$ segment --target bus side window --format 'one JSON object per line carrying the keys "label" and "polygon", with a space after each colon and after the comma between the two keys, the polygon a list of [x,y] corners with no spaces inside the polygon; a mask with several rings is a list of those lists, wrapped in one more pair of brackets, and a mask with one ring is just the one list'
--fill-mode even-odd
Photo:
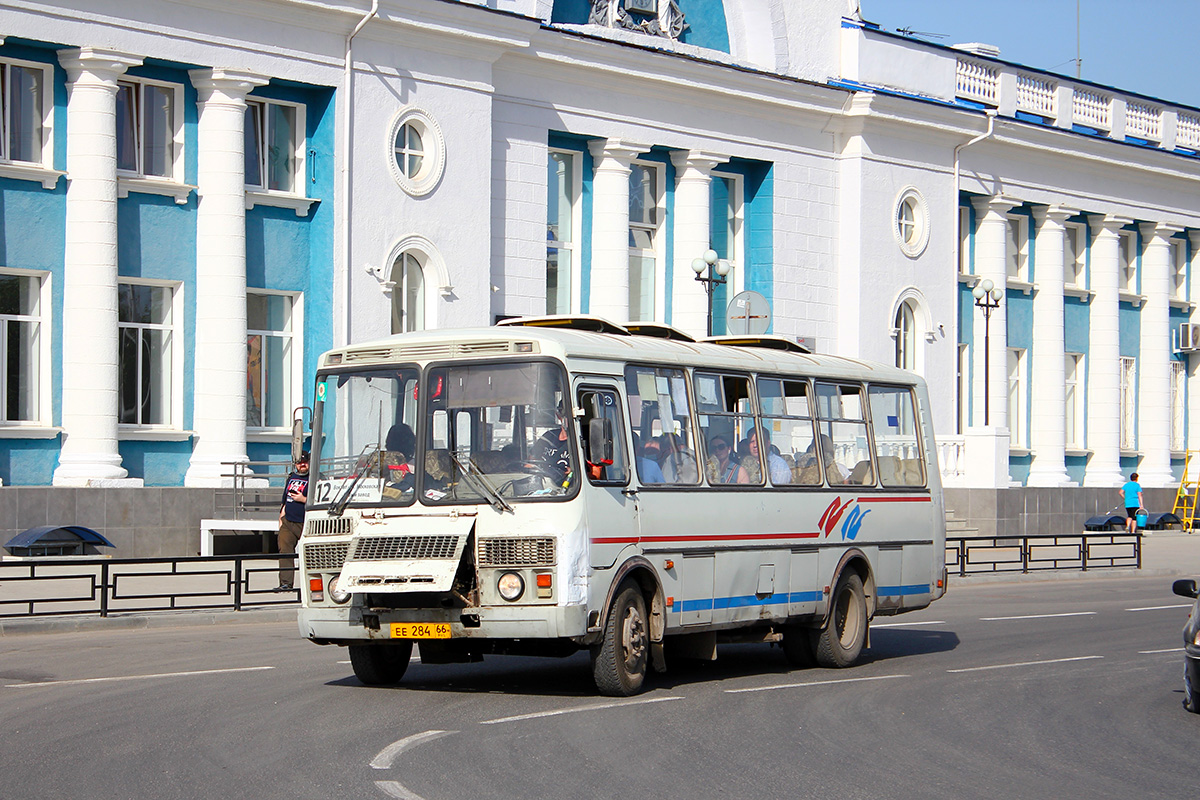
{"label": "bus side window", "polygon": [[818,382],[816,386],[819,444],[824,460],[828,479],[831,484],[844,483],[859,485],[872,485],[876,482],[868,436],[862,386],[856,385]]}
{"label": "bus side window", "polygon": [[869,389],[870,407],[876,454],[879,467],[881,485],[887,487],[920,487],[925,485],[925,472],[918,436],[912,392],[908,388],[873,386]]}
{"label": "bus side window", "polygon": [[631,365],[626,368],[626,389],[629,405],[630,424],[635,433],[635,442],[641,449],[637,459],[638,476],[642,484],[696,485],[701,480],[692,431],[691,407],[684,370],[664,367]]}
{"label": "bus side window", "polygon": [[693,376],[699,424],[699,441],[705,448],[705,474],[710,484],[762,484],[759,459],[747,452],[744,443],[754,427],[749,378],[743,376],[696,372]]}
{"label": "bus side window", "polygon": [[[584,455],[586,473],[591,483],[605,485],[613,484],[626,485],[629,479],[629,461],[623,427],[619,400],[615,392],[610,390],[584,389],[579,393],[579,405],[583,412],[580,422],[581,451]],[[590,445],[590,434],[593,420],[606,420],[612,435],[611,450],[611,463],[603,463],[599,460],[593,460]]]}

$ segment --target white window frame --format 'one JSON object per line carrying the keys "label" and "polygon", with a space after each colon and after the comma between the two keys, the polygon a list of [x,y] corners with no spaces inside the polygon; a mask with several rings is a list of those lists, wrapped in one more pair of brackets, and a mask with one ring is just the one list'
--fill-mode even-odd
{"label": "white window frame", "polygon": [[183,420],[184,346],[183,340],[184,288],[182,282],[165,280],[121,277],[117,284],[171,289],[171,321],[169,325],[142,323],[117,322],[117,340],[119,349],[121,330],[125,328],[169,330],[171,334],[170,398],[169,419],[163,423],[118,423],[118,432],[157,431],[177,431],[181,429]]}
{"label": "white window frame", "polygon": [[970,376],[970,357],[971,345],[960,342],[957,346],[957,434],[962,436],[970,426],[971,381]]}
{"label": "white window frame", "polygon": [[1136,403],[1137,359],[1132,357],[1121,357],[1119,364],[1119,435],[1120,449],[1124,451],[1133,451],[1136,446]]}
{"label": "white window frame", "polygon": [[[303,293],[299,292],[248,288],[247,295],[283,296],[290,298],[292,302],[290,331],[286,332],[260,330],[247,327],[247,336],[254,335],[269,336],[290,339],[291,381],[287,384],[288,404],[293,411],[298,406],[303,395],[305,383],[303,373],[304,358],[303,335],[304,328],[303,307]],[[265,434],[286,432],[290,434],[290,415],[284,426],[276,427],[247,425],[247,434],[260,433]]]}
{"label": "white window frame", "polygon": [[[52,169],[54,149],[54,70],[51,64],[6,58],[0,60],[0,67],[3,71],[3,91],[0,125],[0,177],[42,181],[44,189],[55,189],[59,177],[65,173]],[[14,67],[40,70],[42,74],[40,105],[42,132],[41,153],[36,161],[13,160],[10,156],[9,142],[10,94],[11,80],[10,69]]]}
{"label": "white window frame", "polygon": [[1083,354],[1075,353],[1065,353],[1065,392],[1064,427],[1065,445],[1068,450],[1084,450],[1086,441],[1084,425],[1086,404],[1085,391],[1085,358]]}
{"label": "white window frame", "polygon": [[[403,108],[393,117],[386,140],[388,164],[394,178],[405,193],[415,197],[423,196],[433,191],[438,184],[444,171],[446,155],[446,142],[440,126],[432,115],[422,109],[410,106]],[[403,148],[396,148],[396,137],[405,126],[411,126],[420,135],[422,142],[422,166],[412,175],[398,161],[397,156]]]}
{"label": "white window frame", "polygon": [[1138,258],[1137,245],[1137,234],[1133,231],[1118,231],[1118,257],[1119,269],[1118,278],[1121,291],[1130,294],[1137,294],[1137,262]]}
{"label": "white window frame", "polygon": [[[184,93],[183,86],[179,84],[136,77],[123,77],[118,82],[118,87],[132,87],[135,92],[135,107],[134,134],[136,141],[135,147],[137,166],[132,170],[118,168],[118,177],[128,177],[153,181],[170,181],[182,184],[184,171],[184,148],[183,117]],[[145,105],[144,98],[146,86],[170,90],[172,94],[171,133],[172,161],[170,174],[165,176],[146,174],[145,170],[144,111]]]}
{"label": "white window frame", "polygon": [[[0,274],[38,280],[38,315],[0,315],[0,342],[7,345],[7,321],[18,321],[37,322],[38,328],[37,375],[35,379],[37,396],[34,404],[38,415],[32,420],[3,420],[7,410],[0,404],[0,430],[19,433],[23,430],[47,428],[52,418],[52,355],[51,344],[52,334],[51,315],[52,307],[51,272],[12,268],[0,268]],[[7,388],[4,373],[0,371],[0,398],[5,397]],[[0,358],[6,358],[7,351],[0,346]]]}
{"label": "white window frame", "polygon": [[713,171],[711,175],[712,180],[723,179],[731,182],[731,189],[729,194],[730,202],[733,212],[733,237],[729,249],[731,257],[726,259],[729,269],[726,279],[726,297],[730,299],[736,294],[744,289],[745,275],[745,221],[744,176],[738,174]]}
{"label": "white window frame", "polygon": [[1023,348],[1009,348],[1007,368],[1008,382],[1007,398],[1008,406],[1008,425],[1010,432],[1010,448],[1025,449],[1027,441],[1027,363],[1027,350]]}
{"label": "white window frame", "polygon": [[1022,282],[1028,282],[1029,278],[1028,265],[1029,261],[1030,229],[1028,216],[1022,214],[1007,214],[1005,243],[1006,271],[1007,279]]}
{"label": "white window frame", "polygon": [[1187,273],[1188,259],[1188,248],[1186,240],[1171,238],[1169,244],[1172,270],[1171,274],[1170,295],[1172,299],[1183,302],[1188,301]]}
{"label": "white window frame", "polygon": [[909,186],[902,190],[897,197],[893,211],[893,235],[902,252],[909,258],[916,258],[926,249],[930,235],[930,217],[927,204],[923,196],[915,187]]}
{"label": "white window frame", "polygon": [[[582,206],[582,176],[583,160],[581,151],[558,148],[548,148],[547,162],[554,155],[566,157],[572,161],[571,185],[568,189],[570,207],[572,236],[570,240],[559,241],[556,245],[556,250],[569,252],[571,264],[570,273],[571,288],[568,313],[579,313],[582,305],[582,250],[581,245],[583,221]],[[547,306],[547,313],[552,313]],[[547,283],[547,300],[549,287]]]}
{"label": "white window frame", "polygon": [[[392,262],[389,279],[392,284],[390,301],[392,305],[390,316],[394,324],[397,307],[401,314],[402,330],[393,333],[422,331],[430,329],[430,296],[431,286],[427,267],[428,255],[416,249],[406,249],[398,254]],[[408,296],[407,259],[412,260],[420,273],[422,281],[419,301],[421,309],[420,327],[408,327],[408,321],[412,312],[407,303]]]}
{"label": "white window frame", "polygon": [[[636,160],[631,163],[655,173],[655,190],[654,205],[658,224],[652,225],[634,222],[631,217],[629,224],[630,232],[638,230],[650,233],[653,245],[651,249],[630,247],[628,251],[631,259],[636,256],[653,258],[654,268],[652,309],[647,319],[634,321],[651,321],[664,319],[666,306],[665,287],[666,269],[659,269],[665,262],[664,224],[665,220],[665,180],[666,172],[665,165],[659,162]],[[630,290],[632,295],[634,281],[630,280]],[[643,317],[647,316],[643,310]]]}
{"label": "white window frame", "polygon": [[[250,95],[246,99],[247,107],[261,106],[263,123],[259,145],[259,165],[262,182],[258,184],[245,183],[246,191],[271,197],[301,197],[305,195],[305,182],[307,178],[307,141],[306,108],[303,104]],[[267,144],[270,138],[267,122],[270,118],[267,109],[271,106],[289,107],[295,110],[295,125],[293,189],[289,191],[267,188],[268,165]]]}
{"label": "white window frame", "polygon": [[1171,413],[1170,450],[1174,452],[1182,452],[1186,450],[1186,432],[1185,415],[1187,395],[1187,362],[1172,359],[1170,363],[1171,397]]}
{"label": "white window frame", "polygon": [[958,274],[965,275],[971,274],[971,243],[973,232],[971,224],[971,209],[966,206],[959,206],[959,245]]}
{"label": "white window frame", "polygon": [[[1081,289],[1086,287],[1087,239],[1087,229],[1082,223],[1064,223],[1064,286]],[[1074,257],[1070,258],[1073,250]]]}
{"label": "white window frame", "polygon": [[904,300],[898,306],[893,320],[895,341],[895,366],[912,371],[916,371],[918,367],[917,361],[919,342],[919,335],[916,315],[916,311],[910,301]]}

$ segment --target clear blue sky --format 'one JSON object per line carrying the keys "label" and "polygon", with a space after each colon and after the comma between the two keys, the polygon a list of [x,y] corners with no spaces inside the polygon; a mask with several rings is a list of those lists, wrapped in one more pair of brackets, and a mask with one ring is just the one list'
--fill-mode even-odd
{"label": "clear blue sky", "polygon": [[[1200,107],[1200,0],[1079,0],[1082,79],[1188,106]],[[1002,59],[1071,76],[1075,75],[1077,0],[859,0],[863,18],[893,32],[904,27],[929,34],[945,34],[945,38],[926,37],[931,41],[947,45],[966,42],[982,42],[999,46]]]}

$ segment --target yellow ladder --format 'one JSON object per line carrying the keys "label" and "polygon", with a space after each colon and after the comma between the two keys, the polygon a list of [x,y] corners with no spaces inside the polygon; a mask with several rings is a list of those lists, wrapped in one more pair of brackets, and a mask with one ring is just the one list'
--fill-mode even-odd
{"label": "yellow ladder", "polygon": [[1182,530],[1191,533],[1195,522],[1198,492],[1200,492],[1200,475],[1193,474],[1189,464],[1195,455],[1200,462],[1200,451],[1193,451],[1189,450],[1186,454],[1183,475],[1177,493],[1173,513],[1180,518]]}

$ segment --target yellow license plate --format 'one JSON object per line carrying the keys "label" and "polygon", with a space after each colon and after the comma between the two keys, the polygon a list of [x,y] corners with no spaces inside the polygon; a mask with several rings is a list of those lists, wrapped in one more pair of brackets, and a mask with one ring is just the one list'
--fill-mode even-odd
{"label": "yellow license plate", "polygon": [[451,626],[447,623],[391,623],[390,628],[390,638],[415,639],[446,639],[451,638]]}

